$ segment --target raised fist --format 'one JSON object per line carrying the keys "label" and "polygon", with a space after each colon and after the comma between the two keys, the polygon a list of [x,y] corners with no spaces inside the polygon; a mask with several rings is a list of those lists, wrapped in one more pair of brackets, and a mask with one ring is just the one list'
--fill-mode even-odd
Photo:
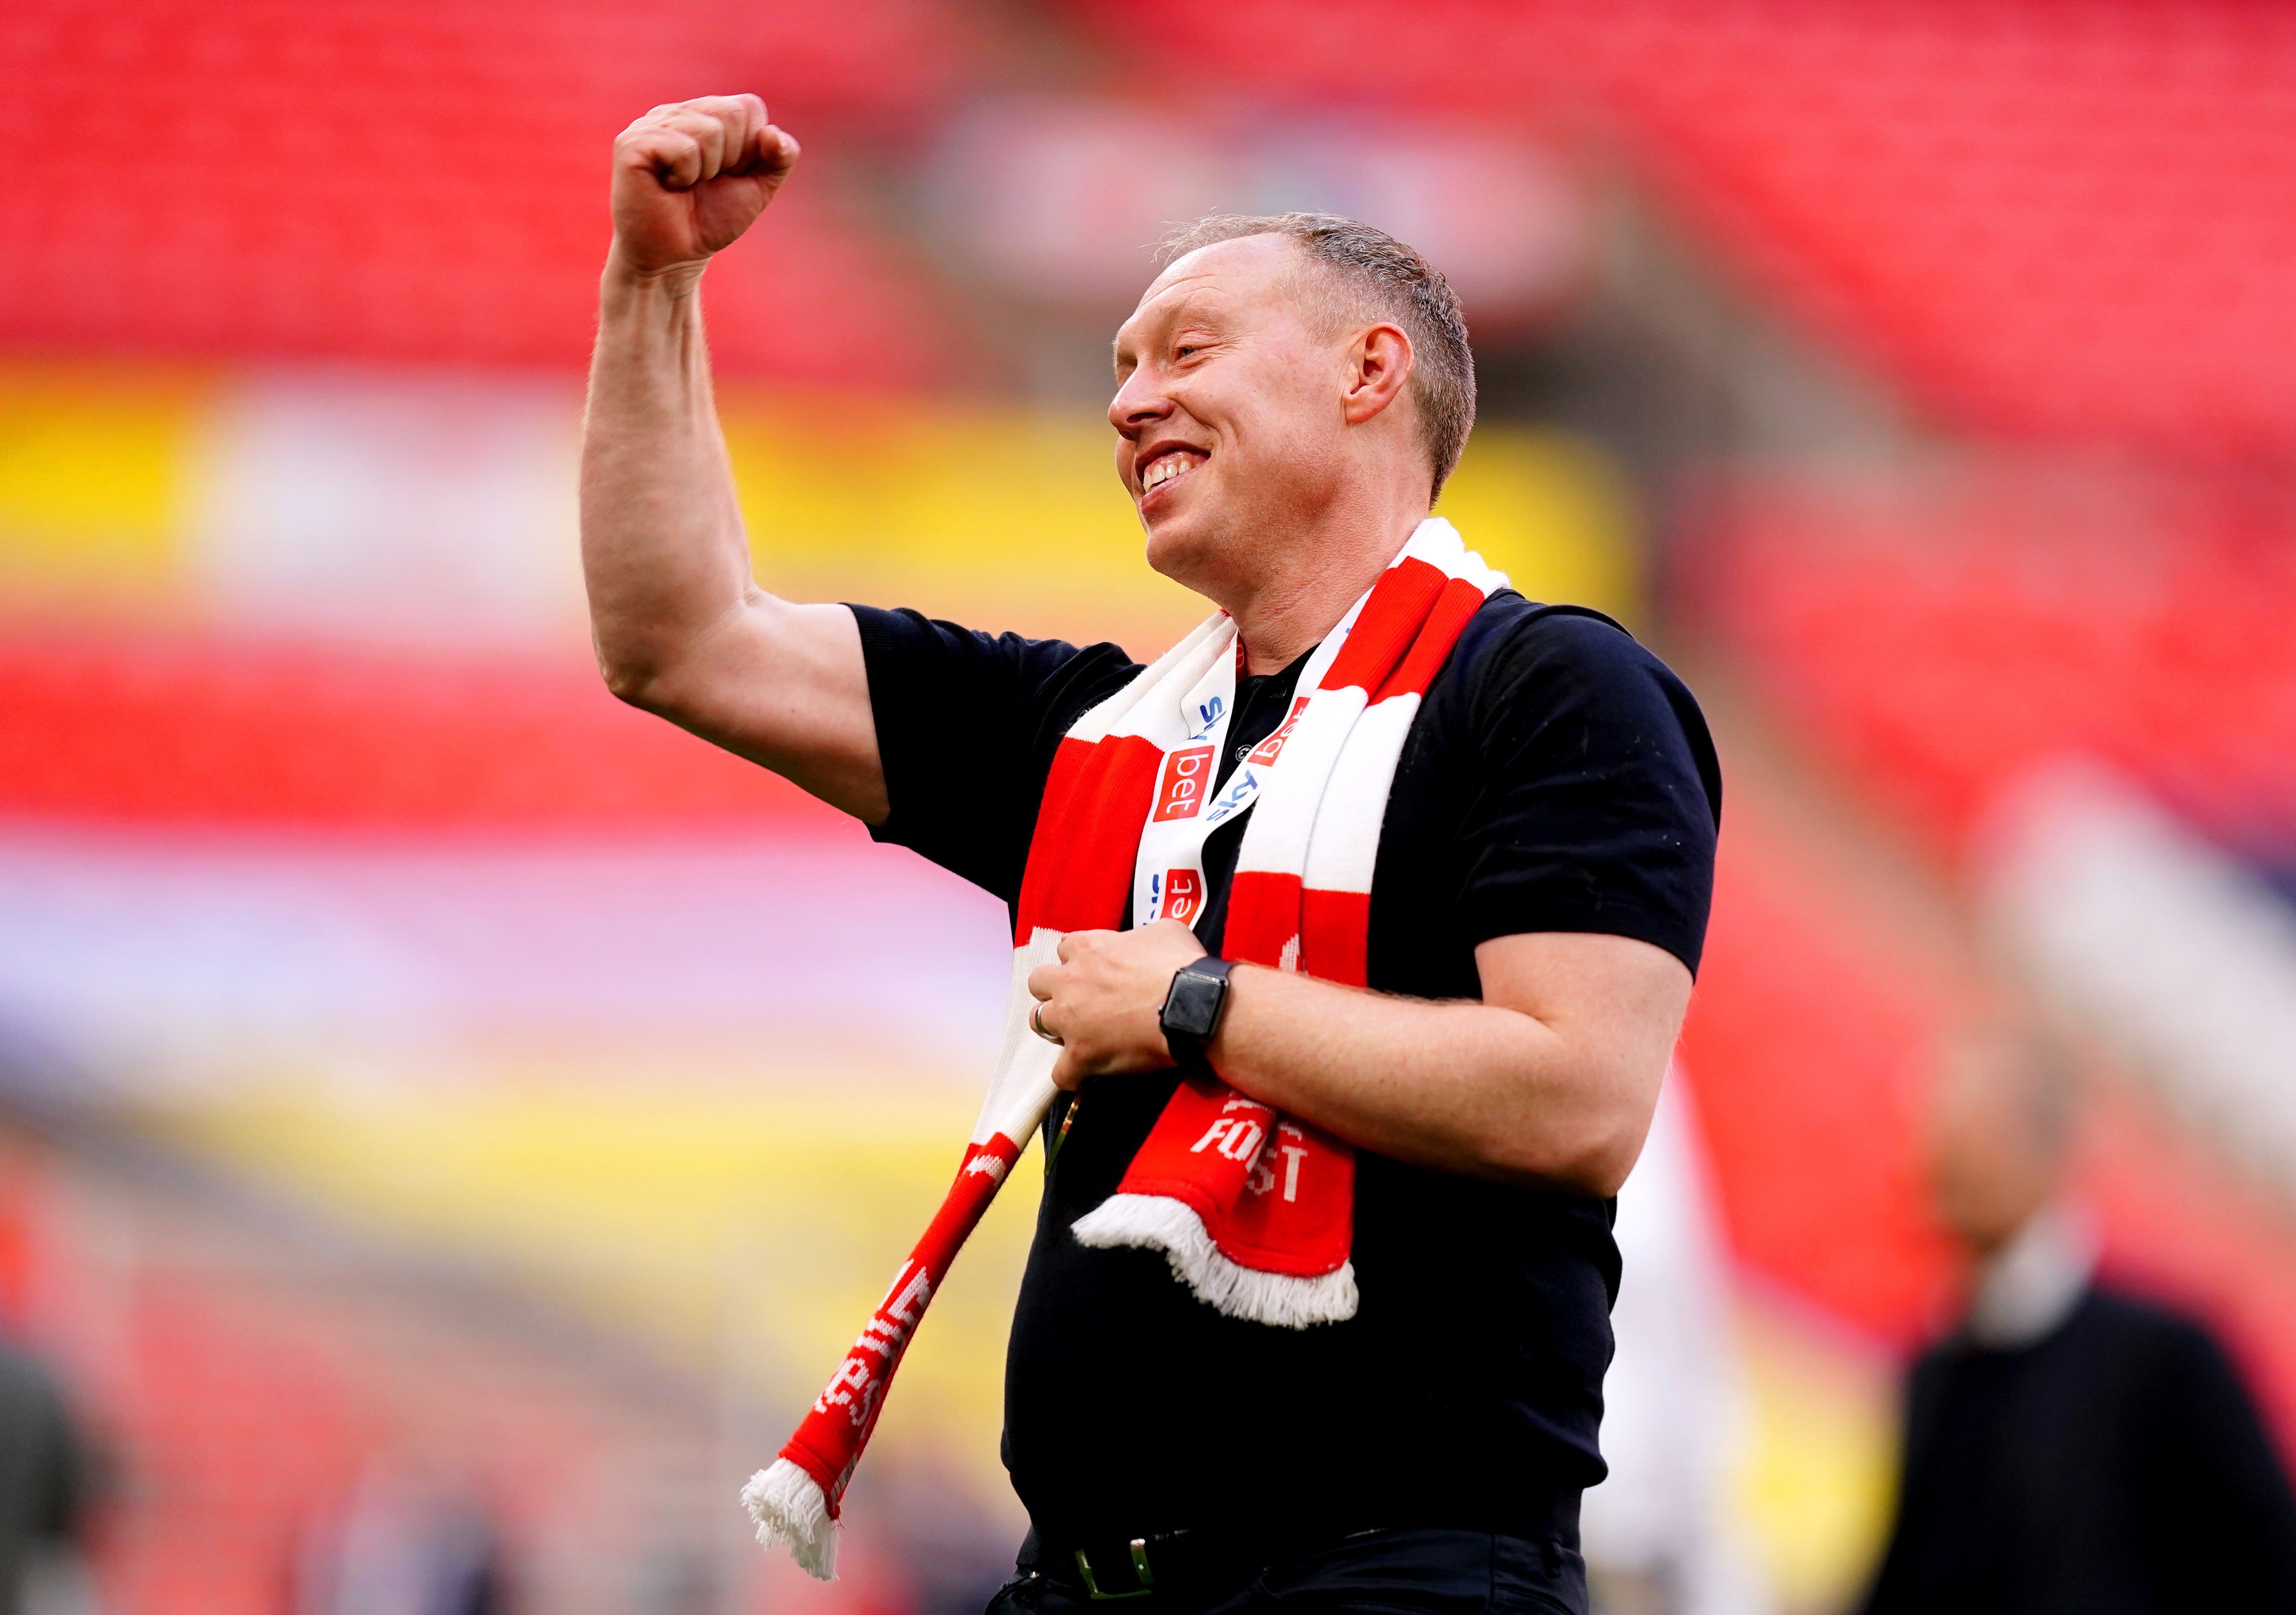
{"label": "raised fist", "polygon": [[625,129],[614,144],[611,197],[615,258],[623,268],[647,275],[689,266],[697,271],[714,254],[738,239],[766,207],[800,156],[799,142],[767,121],[766,104],[755,94],[705,97],[655,108]]}

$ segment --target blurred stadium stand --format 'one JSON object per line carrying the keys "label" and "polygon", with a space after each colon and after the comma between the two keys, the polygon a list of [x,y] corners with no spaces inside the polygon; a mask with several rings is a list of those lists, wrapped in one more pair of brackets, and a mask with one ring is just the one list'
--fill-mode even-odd
{"label": "blurred stadium stand", "polygon": [[[926,117],[958,86],[969,50],[953,12],[913,0],[734,14],[693,3],[641,8],[594,2],[513,10],[469,0],[310,8],[266,2],[105,5],[34,0],[0,23],[0,129],[11,142],[44,145],[60,126],[84,127],[72,174],[15,189],[0,210],[0,233],[15,244],[0,269],[0,339],[19,350],[225,358],[353,359],[575,368],[586,361],[599,266],[610,232],[598,199],[611,136],[652,103],[766,78],[790,86],[785,111],[824,130],[897,131]],[[912,385],[932,375],[938,329],[926,289],[876,234],[845,219],[817,185],[793,198],[774,251],[730,255],[711,305],[714,356],[726,371],[864,385]]]}
{"label": "blurred stadium stand", "polygon": [[1132,51],[1267,95],[1538,125],[1618,144],[1738,268],[1838,341],[1885,366],[1933,411],[1984,430],[2070,439],[2112,439],[2201,457],[2279,456],[2296,441],[2296,388],[2283,357],[2296,340],[2296,167],[2286,156],[2292,111],[2282,86],[2296,53],[2296,24],[2273,8],[2221,0],[2165,7],[2101,0],[2065,6],[2013,0],[1893,0],[1849,10],[1816,0],[1628,0],[1599,7],[1476,0],[1348,0],[1340,5],[1182,0],[1142,36],[1105,0],[1073,0],[1078,10]]}
{"label": "blurred stadium stand", "polygon": [[1717,543],[1701,557],[1706,607],[1745,652],[1766,692],[1946,857],[1959,857],[1991,806],[2024,774],[2064,754],[2087,754],[2122,771],[2212,834],[2266,866],[2296,860],[2296,638],[2286,627],[2296,616],[2296,511],[2262,490],[2137,474],[2080,478],[2007,467],[1940,476],[1910,489],[1746,488],[1717,520]]}
{"label": "blurred stadium stand", "polygon": [[[325,1609],[314,1581],[326,1544],[373,1465],[391,1463],[454,1477],[507,1543],[521,1607],[619,1609],[652,1578],[663,1593],[716,1574],[705,1497],[720,1461],[710,1390],[506,1302],[468,1282],[390,1261],[299,1217],[116,1145],[59,1140],[13,1124],[0,1135],[10,1185],[4,1231],[20,1275],[5,1321],[11,1331],[67,1359],[106,1462],[98,1542],[109,1607],[188,1612]],[[672,1596],[645,1608],[706,1608]]]}
{"label": "blurred stadium stand", "polygon": [[[1144,576],[1088,389],[1167,210],[1342,203],[1446,248],[1483,345],[1487,417],[1444,510],[1532,594],[1596,603],[1660,637],[1715,710],[1732,791],[1710,949],[1683,1051],[1732,1258],[1757,1431],[1742,1500],[1784,1608],[1833,1610],[1856,1587],[1886,1510],[1893,1364],[1942,1318],[1952,1274],[1923,1209],[1914,1125],[1925,1041],[1998,995],[2046,1005],[2080,1029],[2100,1094],[2085,1171],[2113,1269],[2218,1323],[2296,1451],[2296,1040],[2272,998],[2296,958],[2296,285],[2295,20],[2267,5],[2006,0],[1620,0],[1615,4],[1171,0],[1150,29],[1102,0],[1027,11],[895,0],[837,7],[86,4],[28,0],[0,20],[0,133],[44,160],[0,204],[0,1032],[29,1054],[0,1075],[0,1317],[60,1360],[117,1457],[102,1586],[120,1612],[293,1611],[314,1537],[383,1464],[423,1449],[493,1521],[521,1608],[940,1612],[976,1595],[1015,1527],[993,1467],[998,1357],[1028,1209],[1009,1195],[906,1371],[837,1588],[800,1587],[754,1555],[726,1496],[831,1360],[941,1182],[992,1038],[998,915],[767,776],[614,704],[586,666],[570,491],[611,134],[654,101],[757,86],[809,143],[803,181],[708,283],[731,454],[770,584],[1150,650],[1193,619],[1189,599]],[[869,965],[905,983],[898,1013],[868,996]]]}
{"label": "blurred stadium stand", "polygon": [[832,819],[827,809],[783,781],[727,755],[685,742],[673,730],[605,698],[594,674],[511,658],[466,660],[213,640],[145,642],[23,635],[0,645],[0,676],[12,693],[0,717],[0,811],[98,821],[384,829],[654,829]]}

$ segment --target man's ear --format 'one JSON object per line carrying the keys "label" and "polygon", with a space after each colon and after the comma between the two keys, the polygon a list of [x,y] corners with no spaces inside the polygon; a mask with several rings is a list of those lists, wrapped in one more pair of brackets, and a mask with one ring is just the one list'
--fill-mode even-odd
{"label": "man's ear", "polygon": [[1387,408],[1402,393],[1415,359],[1409,338],[1400,327],[1387,323],[1369,327],[1357,336],[1349,349],[1349,372],[1343,397],[1343,416],[1350,425],[1369,422]]}

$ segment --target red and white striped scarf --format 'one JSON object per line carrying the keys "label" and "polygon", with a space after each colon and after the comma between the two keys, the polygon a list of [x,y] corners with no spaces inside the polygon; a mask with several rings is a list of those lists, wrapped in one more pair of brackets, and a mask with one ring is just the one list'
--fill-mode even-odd
{"label": "red and white striped scarf", "polygon": [[[1004,1037],[995,1078],[949,1196],[831,1381],[776,1460],[743,1490],[763,1543],[786,1543],[801,1566],[824,1579],[833,1572],[837,1504],[877,1419],[887,1387],[933,1292],[1054,1099],[1056,1049],[1029,1031],[1028,979],[1070,932],[1172,918],[1193,920],[1204,899],[1203,840],[1250,808],[1228,898],[1226,957],[1365,987],[1370,898],[1381,827],[1402,747],[1424,693],[1472,616],[1505,579],[1467,549],[1447,521],[1430,518],[1307,662],[1290,715],[1210,796],[1234,702],[1236,629],[1224,612],[1206,621],[1069,730],[1051,767],[1020,895]],[[1198,1297],[1228,1315],[1290,1328],[1346,1319],[1357,1307],[1352,1265],[1354,1152],[1350,1146],[1200,1073],[1184,1078],[1111,1199],[1073,1226],[1084,1244],[1158,1248]]]}

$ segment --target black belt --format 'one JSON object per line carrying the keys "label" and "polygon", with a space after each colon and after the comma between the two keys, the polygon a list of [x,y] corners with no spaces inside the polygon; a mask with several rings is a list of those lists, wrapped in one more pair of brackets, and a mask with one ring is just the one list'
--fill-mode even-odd
{"label": "black belt", "polygon": [[1126,1538],[1111,1537],[1054,1545],[1030,1534],[1020,1557],[1020,1567],[1079,1588],[1093,1601],[1111,1601],[1161,1595],[1167,1602],[1193,1602],[1241,1588],[1267,1568],[1383,1528],[1371,1527],[1361,1530],[1296,1534],[1218,1529],[1184,1529]]}

